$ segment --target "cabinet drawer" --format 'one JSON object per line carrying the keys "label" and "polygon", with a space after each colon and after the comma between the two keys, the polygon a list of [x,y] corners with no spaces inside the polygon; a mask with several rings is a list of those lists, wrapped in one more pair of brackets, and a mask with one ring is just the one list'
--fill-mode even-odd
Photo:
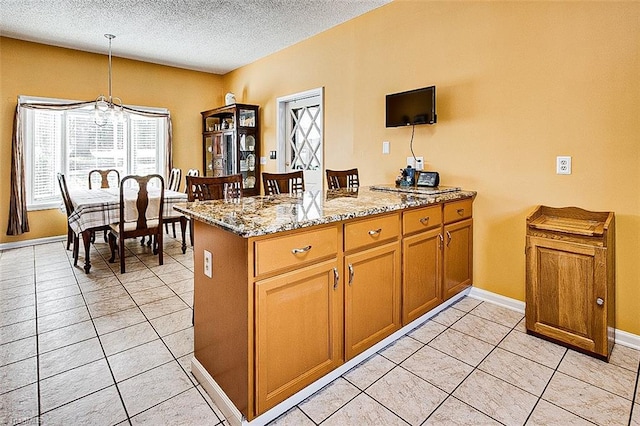
{"label": "cabinet drawer", "polygon": [[433,227],[438,226],[442,223],[442,210],[441,205],[413,210],[403,213],[403,234],[409,234],[420,231],[429,229]]}
{"label": "cabinet drawer", "polygon": [[285,236],[255,241],[255,272],[256,276],[282,269],[304,266],[320,259],[337,255],[337,227],[328,227],[305,232],[298,232]]}
{"label": "cabinet drawer", "polygon": [[393,214],[345,224],[344,229],[344,245],[345,251],[347,251],[397,238],[400,234],[400,223],[398,214]]}
{"label": "cabinet drawer", "polygon": [[463,200],[444,204],[444,222],[447,223],[455,222],[464,219],[472,217],[472,198],[467,200]]}

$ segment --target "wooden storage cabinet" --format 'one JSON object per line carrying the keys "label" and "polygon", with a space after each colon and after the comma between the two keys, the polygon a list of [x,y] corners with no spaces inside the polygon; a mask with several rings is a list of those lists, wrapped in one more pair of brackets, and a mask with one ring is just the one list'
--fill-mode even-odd
{"label": "wooden storage cabinet", "polygon": [[614,343],[615,317],[615,221],[613,212],[592,212],[573,207],[559,208],[539,206],[527,219],[526,258],[526,328],[529,333],[557,342],[608,361]]}
{"label": "wooden storage cabinet", "polygon": [[225,106],[201,112],[203,125],[203,176],[225,176],[235,174],[241,174],[243,179],[243,195],[248,196],[260,194],[260,163],[258,105],[232,104]]}
{"label": "wooden storage cabinet", "polygon": [[467,219],[462,221],[448,224],[445,224],[444,229],[443,270],[444,268],[443,283],[443,301],[448,299],[472,285],[473,239],[473,223],[472,219]]}

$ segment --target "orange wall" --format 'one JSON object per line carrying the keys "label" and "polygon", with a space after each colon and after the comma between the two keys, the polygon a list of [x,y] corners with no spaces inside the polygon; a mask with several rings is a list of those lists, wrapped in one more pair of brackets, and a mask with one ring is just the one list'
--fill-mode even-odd
{"label": "orange wall", "polygon": [[[410,128],[384,129],[384,94],[437,84],[438,124],[416,127],[414,143],[415,154],[424,156],[427,168],[439,171],[443,185],[456,185],[479,191],[474,207],[474,283],[477,287],[524,301],[525,216],[538,205],[575,206],[593,210],[615,211],[617,223],[617,328],[640,335],[640,86],[640,2],[454,2],[396,1],[224,76],[224,87],[236,93],[239,101],[261,105],[263,153],[276,149],[276,98],[321,86],[325,87],[325,166],[330,169],[358,167],[364,184],[393,182],[409,153]],[[555,157],[559,155],[573,156],[573,175],[555,175]],[[381,154],[383,140],[391,141],[391,154]],[[265,170],[276,170],[275,161],[269,160]]]}
{"label": "orange wall", "polygon": [[[23,95],[80,100],[90,100],[108,92],[108,63],[107,56],[5,38],[0,38],[0,234],[0,243],[5,243],[52,236],[66,235],[66,216],[58,210],[33,211],[29,213],[30,232],[21,236],[11,237],[5,235],[8,217],[10,185],[11,145],[12,124],[18,96]],[[174,166],[185,170],[191,168],[202,169],[201,134],[201,112],[223,103],[224,94],[221,76],[113,57],[113,95],[121,98],[126,104],[168,108],[172,114],[173,134],[173,154]]]}

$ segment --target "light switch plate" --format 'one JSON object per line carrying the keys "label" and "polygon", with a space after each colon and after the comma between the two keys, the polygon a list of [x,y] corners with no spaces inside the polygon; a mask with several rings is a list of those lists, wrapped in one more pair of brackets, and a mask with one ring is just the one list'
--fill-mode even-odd
{"label": "light switch plate", "polygon": [[385,154],[389,154],[390,152],[390,145],[388,141],[383,141],[382,149],[382,153]]}

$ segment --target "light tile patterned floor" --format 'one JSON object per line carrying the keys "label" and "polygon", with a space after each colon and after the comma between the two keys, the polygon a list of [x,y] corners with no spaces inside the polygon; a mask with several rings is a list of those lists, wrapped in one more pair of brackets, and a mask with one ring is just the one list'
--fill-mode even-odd
{"label": "light tile patterned floor", "polygon": [[[164,266],[159,266],[147,248],[133,241],[127,245],[127,272],[120,275],[118,264],[107,264],[108,246],[99,240],[92,248],[93,269],[89,275],[70,265],[70,252],[59,242],[0,252],[0,424],[88,425],[145,424],[177,424],[220,425],[222,416],[189,371],[193,348],[192,310],[193,300],[193,252],[181,253],[179,241],[166,237]],[[521,313],[467,297],[374,355],[275,420],[273,425],[413,425],[430,424],[509,425],[587,424],[640,425],[640,398],[637,386],[640,352],[616,344],[609,364],[525,334]]]}

